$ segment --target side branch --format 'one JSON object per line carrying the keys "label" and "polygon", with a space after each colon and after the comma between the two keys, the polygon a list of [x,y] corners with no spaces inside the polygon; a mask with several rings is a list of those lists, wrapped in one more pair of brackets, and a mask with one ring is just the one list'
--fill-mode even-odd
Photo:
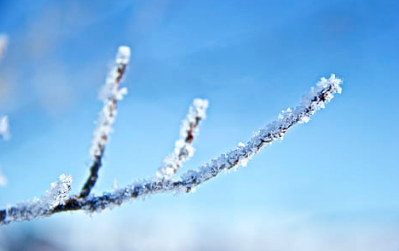
{"label": "side branch", "polygon": [[122,99],[124,94],[126,94],[127,90],[126,88],[120,88],[120,84],[130,58],[130,48],[125,46],[120,46],[115,61],[115,65],[107,77],[106,82],[101,92],[100,96],[104,103],[103,108],[99,115],[99,118],[97,123],[97,127],[94,132],[90,153],[93,159],[93,162],[90,168],[90,174],[80,193],[79,197],[83,198],[89,195],[98,178],[98,172],[102,164],[102,160],[107,142],[109,138],[109,135],[112,131],[112,126],[115,121],[115,119],[117,112],[117,102]]}
{"label": "side branch", "polygon": [[205,118],[206,114],[206,110],[208,106],[208,101],[203,99],[195,99],[192,106],[189,108],[189,112],[186,117],[182,122],[180,130],[180,138],[175,143],[175,147],[173,152],[164,159],[162,164],[155,175],[160,179],[171,179],[174,175],[178,169],[180,167],[194,155],[194,149],[191,144],[198,133],[198,126],[201,120]]}
{"label": "side branch", "polygon": [[284,136],[287,130],[296,124],[304,123],[308,122],[311,116],[318,110],[322,109],[333,97],[335,93],[340,93],[341,89],[340,85],[342,81],[333,75],[328,79],[322,78],[317,84],[317,88],[312,88],[309,94],[304,96],[301,104],[294,109],[288,109],[281,114],[278,119],[257,132],[246,144],[240,144],[237,148],[219,156],[202,166],[196,171],[190,170],[183,175],[179,181],[173,181],[165,179],[161,180],[157,179],[135,183],[98,197],[90,196],[85,198],[71,197],[66,201],[52,208],[33,212],[28,208],[17,205],[0,211],[0,226],[15,221],[26,221],[34,218],[48,216],[60,212],[81,210],[89,212],[99,212],[103,210],[114,206],[118,206],[127,201],[136,198],[142,198],[154,194],[172,192],[190,192],[198,186],[208,180],[239,165],[245,165],[247,161],[263,147]]}

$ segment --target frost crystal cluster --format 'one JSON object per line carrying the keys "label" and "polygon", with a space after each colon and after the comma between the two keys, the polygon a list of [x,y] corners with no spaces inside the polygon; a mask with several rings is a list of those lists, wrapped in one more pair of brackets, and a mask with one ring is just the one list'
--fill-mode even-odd
{"label": "frost crystal cluster", "polygon": [[69,197],[69,192],[71,188],[72,177],[68,175],[64,174],[60,176],[58,181],[51,183],[51,189],[47,191],[45,195],[39,198],[35,198],[29,202],[20,203],[13,207],[8,207],[6,210],[6,216],[4,221],[8,222],[17,221],[25,221],[30,220],[36,218],[40,216],[45,216],[52,212],[54,208],[65,203],[65,202]]}
{"label": "frost crystal cluster", "polygon": [[287,130],[296,124],[306,123],[315,112],[323,108],[333,98],[335,93],[341,93],[341,87],[342,81],[333,74],[329,79],[323,78],[316,85],[307,95],[303,96],[302,101],[299,106],[285,110],[279,115],[277,120],[267,125],[258,131],[245,143],[239,143],[237,147],[204,164],[197,170],[189,170],[178,179],[174,179],[175,172],[194,154],[193,141],[197,135],[200,121],[205,118],[209,101],[201,99],[195,99],[189,110],[187,117],[182,121],[180,135],[175,144],[174,151],[164,159],[155,176],[151,179],[139,181],[122,188],[118,188],[111,192],[106,192],[98,196],[90,194],[96,182],[103,155],[117,112],[117,101],[121,99],[126,92],[126,88],[120,88],[120,84],[130,58],[130,51],[129,47],[121,46],[118,51],[114,66],[108,76],[101,92],[101,98],[104,104],[97,123],[90,152],[94,160],[90,168],[90,174],[86,182],[78,195],[69,195],[72,179],[69,175],[61,175],[58,181],[51,184],[51,188],[43,197],[27,202],[8,207],[0,211],[0,225],[6,224],[17,221],[24,221],[61,212],[81,210],[89,212],[98,212],[121,204],[132,199],[143,198],[153,194],[173,192],[180,192],[187,193],[196,189],[199,185],[223,172],[239,166],[245,166],[250,159],[264,146],[269,145],[277,139],[282,139]]}

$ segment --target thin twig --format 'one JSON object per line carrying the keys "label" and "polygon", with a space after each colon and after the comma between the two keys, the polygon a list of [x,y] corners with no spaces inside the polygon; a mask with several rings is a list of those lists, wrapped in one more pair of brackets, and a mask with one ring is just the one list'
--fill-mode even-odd
{"label": "thin twig", "polygon": [[117,112],[117,102],[122,99],[123,95],[127,92],[126,88],[120,88],[120,84],[130,58],[130,48],[125,46],[120,46],[115,61],[115,65],[107,77],[105,85],[102,90],[101,95],[104,105],[102,110],[99,115],[97,127],[94,132],[90,153],[93,159],[93,162],[90,168],[90,174],[80,193],[79,197],[83,198],[89,195],[98,178],[98,172],[102,164],[102,159],[104,155],[105,147],[109,138],[109,135],[112,130],[112,124],[114,123]]}
{"label": "thin twig", "polygon": [[296,124],[308,122],[310,118],[316,111],[321,109],[333,98],[334,94],[341,92],[341,80],[332,75],[329,79],[322,78],[318,83],[316,88],[312,88],[310,93],[303,97],[301,105],[292,110],[288,109],[281,114],[278,119],[257,132],[246,144],[239,144],[238,148],[221,155],[204,165],[197,171],[190,170],[183,175],[179,181],[173,181],[165,179],[161,180],[157,179],[135,183],[109,193],[105,193],[101,196],[90,196],[85,198],[73,197],[66,201],[51,209],[36,211],[29,211],[24,207],[19,205],[2,210],[0,210],[0,226],[15,221],[25,221],[40,217],[49,216],[55,213],[80,210],[90,212],[98,212],[114,206],[118,206],[125,202],[135,198],[142,198],[153,194],[173,192],[183,192],[187,193],[191,191],[201,184],[223,172],[227,171],[239,165],[245,165],[247,161],[263,147],[283,137],[287,130]]}
{"label": "thin twig", "polygon": [[201,120],[205,118],[206,114],[206,110],[208,106],[208,101],[203,99],[195,99],[192,106],[190,106],[189,111],[185,119],[181,122],[180,136],[179,140],[176,141],[174,151],[164,159],[162,164],[155,175],[160,179],[171,179],[174,175],[178,169],[180,167],[194,155],[194,149],[192,145],[194,139],[198,134],[198,126]]}

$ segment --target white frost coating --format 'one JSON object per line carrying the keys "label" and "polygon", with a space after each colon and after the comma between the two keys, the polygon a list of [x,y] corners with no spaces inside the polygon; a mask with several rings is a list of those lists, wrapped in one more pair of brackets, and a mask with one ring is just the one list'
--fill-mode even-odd
{"label": "white frost coating", "polygon": [[179,167],[181,167],[184,162],[188,161],[190,157],[194,156],[194,149],[192,145],[193,137],[198,135],[198,123],[206,117],[206,109],[208,108],[209,102],[204,99],[195,99],[192,106],[189,108],[189,112],[186,117],[182,122],[180,132],[180,137],[175,143],[175,147],[173,153],[172,153],[164,159],[162,165],[158,170],[156,174],[157,178],[162,179],[171,179],[174,175]]}
{"label": "white frost coating", "polygon": [[101,156],[104,148],[108,139],[109,135],[112,131],[112,126],[115,121],[117,110],[116,105],[118,100],[122,100],[123,96],[127,93],[127,88],[120,88],[120,82],[130,57],[130,48],[126,46],[120,46],[115,60],[115,64],[109,73],[106,79],[105,84],[100,92],[99,97],[103,101],[104,105],[100,113],[97,122],[97,126],[93,134],[92,144],[90,150],[90,155],[94,158]]}
{"label": "white frost coating", "polygon": [[10,138],[9,121],[7,116],[5,116],[0,118],[0,138],[3,138],[5,140],[11,139]]}
{"label": "white frost coating", "polygon": [[30,220],[39,216],[43,216],[47,214],[51,210],[57,206],[63,204],[69,198],[69,194],[71,187],[72,178],[70,175],[62,174],[56,182],[51,183],[51,189],[47,191],[45,195],[39,198],[34,198],[33,200],[26,202],[17,204],[16,206],[7,208],[6,221],[21,221]]}
{"label": "white frost coating", "polygon": [[3,34],[0,34],[0,60],[1,60],[5,53],[7,49],[8,45],[8,39],[7,35]]}
{"label": "white frost coating", "polygon": [[60,176],[58,181],[51,183],[51,189],[46,192],[46,196],[44,198],[47,202],[51,209],[52,208],[53,208],[61,204],[62,204],[68,199],[72,181],[72,176],[65,174],[60,175]]}

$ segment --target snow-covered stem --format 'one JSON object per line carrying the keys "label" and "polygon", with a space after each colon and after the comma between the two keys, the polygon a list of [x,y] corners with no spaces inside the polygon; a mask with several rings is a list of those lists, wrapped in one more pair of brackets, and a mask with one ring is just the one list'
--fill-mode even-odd
{"label": "snow-covered stem", "polygon": [[189,112],[184,120],[182,121],[180,131],[180,137],[175,143],[175,147],[173,152],[164,159],[161,166],[156,173],[156,177],[159,179],[171,179],[179,168],[194,155],[194,149],[192,145],[194,139],[198,134],[198,126],[201,120],[205,119],[206,115],[206,110],[208,107],[208,101],[203,99],[195,99],[189,109]]}
{"label": "snow-covered stem", "polygon": [[120,46],[115,60],[115,64],[108,75],[104,85],[100,93],[100,99],[103,101],[104,105],[99,115],[96,128],[94,131],[90,152],[93,162],[90,168],[90,174],[80,193],[80,197],[85,197],[90,194],[91,190],[94,186],[98,178],[98,172],[102,164],[102,160],[107,142],[109,138],[109,135],[112,131],[112,126],[115,121],[117,110],[117,104],[118,100],[122,100],[123,96],[127,93],[127,88],[120,88],[120,84],[130,58],[130,48],[126,46]]}
{"label": "snow-covered stem", "polygon": [[10,137],[9,121],[7,116],[4,116],[0,118],[0,139],[8,140]]}
{"label": "snow-covered stem", "polygon": [[17,206],[9,207],[0,213],[0,215],[3,214],[2,221],[4,223],[20,221],[28,221],[38,217],[40,217],[52,214],[55,208],[59,206],[64,204],[69,198],[69,194],[71,187],[72,178],[70,175],[62,174],[56,182],[51,183],[51,189],[47,191],[45,195],[39,198],[34,198],[33,200],[17,204]]}
{"label": "snow-covered stem", "polygon": [[5,53],[7,49],[8,45],[8,39],[7,35],[3,34],[0,34],[0,62]]}
{"label": "snow-covered stem", "polygon": [[[36,214],[32,217],[18,218],[18,220],[29,220],[35,217],[46,216],[60,212],[81,210],[89,212],[98,212],[114,206],[118,206],[127,201],[138,198],[143,198],[150,195],[159,193],[178,192],[188,193],[204,182],[218,175],[219,173],[227,171],[239,165],[245,165],[248,160],[264,146],[270,144],[274,141],[283,137],[287,130],[296,124],[308,122],[311,116],[318,110],[322,109],[333,97],[335,93],[340,93],[341,89],[340,85],[342,81],[333,75],[328,79],[323,78],[318,82],[316,87],[311,89],[310,93],[304,96],[300,105],[293,109],[288,109],[279,115],[278,119],[256,132],[246,144],[240,143],[238,147],[218,157],[203,165],[196,171],[191,170],[182,175],[179,181],[175,181],[164,179],[156,179],[145,181],[137,182],[109,193],[105,193],[100,196],[89,196],[84,198],[72,197],[50,210],[41,210],[40,214]],[[4,210],[0,210],[0,225],[4,225],[16,220],[12,218],[13,212],[19,212],[20,208],[18,205]]]}

